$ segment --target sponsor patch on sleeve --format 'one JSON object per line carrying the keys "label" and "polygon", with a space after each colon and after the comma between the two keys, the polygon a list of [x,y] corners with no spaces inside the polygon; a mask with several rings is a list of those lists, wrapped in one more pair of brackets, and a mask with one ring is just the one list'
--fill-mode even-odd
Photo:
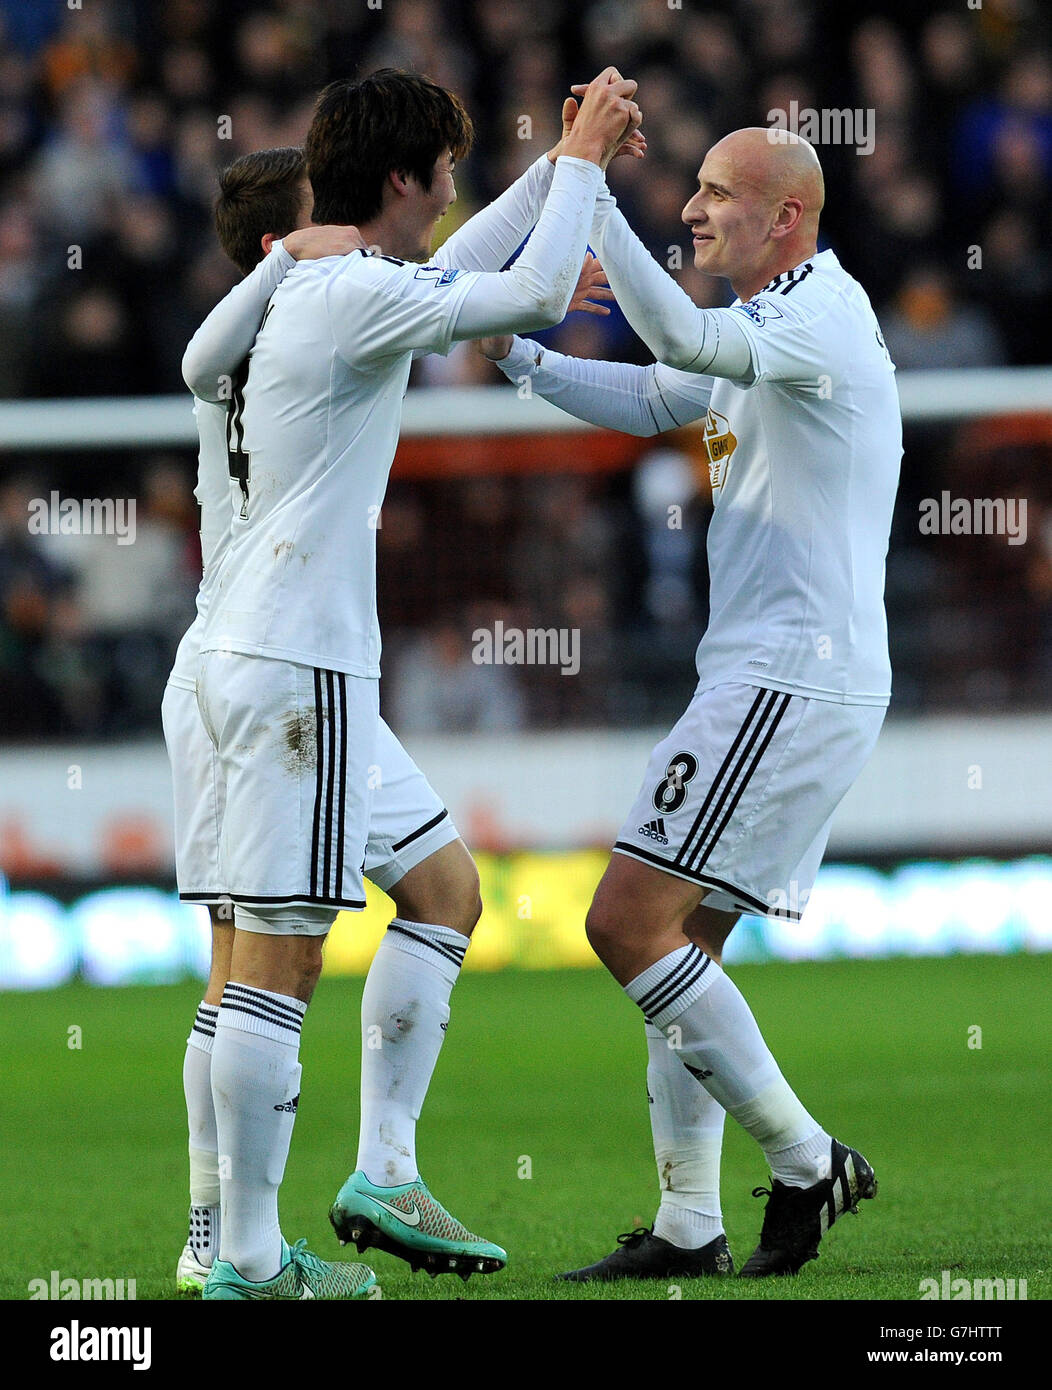
{"label": "sponsor patch on sleeve", "polygon": [[767,321],[782,318],[781,311],[772,303],[766,300],[754,298],[746,303],[734,306],[735,310],[746,314],[752,321],[761,326]]}
{"label": "sponsor patch on sleeve", "polygon": [[457,268],[445,268],[437,266],[422,266],[416,270],[414,278],[421,280],[432,280],[436,287],[442,287],[452,282],[460,272]]}

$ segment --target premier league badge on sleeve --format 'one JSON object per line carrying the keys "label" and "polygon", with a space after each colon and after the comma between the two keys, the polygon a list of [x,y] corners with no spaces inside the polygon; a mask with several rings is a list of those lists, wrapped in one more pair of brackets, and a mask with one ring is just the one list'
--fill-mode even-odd
{"label": "premier league badge on sleeve", "polygon": [[777,319],[782,317],[780,310],[771,302],[761,299],[753,299],[744,304],[734,305],[735,309],[747,315],[752,321],[761,326],[767,321]]}
{"label": "premier league badge on sleeve", "polygon": [[458,268],[445,268],[438,266],[422,266],[416,272],[414,278],[433,281],[436,287],[442,287],[452,282],[460,273]]}

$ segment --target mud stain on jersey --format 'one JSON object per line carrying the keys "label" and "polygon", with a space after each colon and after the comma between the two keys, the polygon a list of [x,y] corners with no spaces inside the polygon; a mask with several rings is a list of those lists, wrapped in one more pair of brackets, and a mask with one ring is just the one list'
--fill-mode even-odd
{"label": "mud stain on jersey", "polygon": [[316,716],[313,708],[292,710],[282,720],[282,745],[281,761],[284,768],[291,776],[299,778],[315,770],[317,758]]}

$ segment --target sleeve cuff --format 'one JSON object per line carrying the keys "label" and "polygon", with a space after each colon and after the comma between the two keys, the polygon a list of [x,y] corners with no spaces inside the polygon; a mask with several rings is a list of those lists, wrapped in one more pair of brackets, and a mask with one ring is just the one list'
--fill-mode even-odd
{"label": "sleeve cuff", "polygon": [[577,177],[586,178],[593,187],[597,189],[601,185],[605,186],[605,176],[603,170],[596,164],[591,161],[568,155],[559,155],[555,167],[556,173],[564,165],[578,171]]}
{"label": "sleeve cuff", "polygon": [[283,239],[276,239],[272,242],[271,253],[269,254],[276,256],[285,270],[291,269],[296,263],[295,259],[285,248]]}
{"label": "sleeve cuff", "polygon": [[511,350],[505,358],[495,362],[499,369],[512,380],[517,380],[523,376],[531,376],[538,370],[536,358],[543,350],[539,344],[532,340],[514,336]]}

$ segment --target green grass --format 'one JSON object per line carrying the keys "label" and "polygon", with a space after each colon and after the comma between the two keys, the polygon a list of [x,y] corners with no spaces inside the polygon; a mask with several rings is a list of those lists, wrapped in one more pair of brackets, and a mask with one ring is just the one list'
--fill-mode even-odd
{"label": "green grass", "polygon": [[[913,1299],[923,1277],[1026,1278],[1031,1301],[1052,1294],[1050,1255],[1047,958],[1012,957],[738,967],[733,972],[791,1083],[825,1126],[867,1154],[880,1178],[881,1196],[826,1237],[820,1260],[786,1281],[682,1280],[684,1299]],[[656,1185],[644,1088],[645,1048],[639,1014],[603,972],[467,974],[457,986],[449,1035],[420,1127],[418,1151],[425,1177],[438,1197],[473,1229],[509,1248],[510,1267],[496,1277],[431,1280],[387,1256],[370,1252],[387,1299],[668,1299],[669,1286],[639,1281],[612,1287],[556,1285],[550,1275],[607,1254],[617,1233],[654,1218]],[[171,1273],[185,1237],[185,1117],[181,1088],[182,1046],[201,992],[198,986],[101,990],[78,985],[47,993],[4,996],[0,1028],[5,1068],[5,1252],[0,1297],[21,1300],[36,1276],[135,1277],[139,1299],[171,1297]],[[331,979],[321,983],[304,1027],[304,1091],[282,1198],[283,1227],[290,1241],[306,1234],[322,1256],[337,1255],[326,1209],[353,1163],[356,1150],[360,981]],[[740,1264],[756,1243],[763,1207],[749,1191],[768,1179],[761,1152],[729,1123],[723,1165],[724,1210],[731,1247]],[[969,1026],[982,1026],[982,1049],[967,1047]],[[73,1025],[83,1030],[80,1050],[67,1046]]]}

